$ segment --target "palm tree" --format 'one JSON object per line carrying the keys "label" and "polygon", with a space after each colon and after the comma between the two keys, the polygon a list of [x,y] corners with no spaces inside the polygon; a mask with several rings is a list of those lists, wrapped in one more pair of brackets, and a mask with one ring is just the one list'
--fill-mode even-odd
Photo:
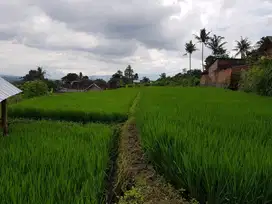
{"label": "palm tree", "polygon": [[42,67],[38,66],[37,69],[37,74],[38,76],[37,77],[41,80],[43,80],[45,77],[46,71],[44,71]]}
{"label": "palm tree", "polygon": [[243,38],[242,35],[240,41],[236,41],[237,44],[233,50],[238,52],[236,53],[235,57],[240,54],[241,54],[241,59],[244,59],[249,51],[251,50],[251,42],[247,39],[249,38]]}
{"label": "palm tree", "polygon": [[81,71],[79,74],[79,80],[82,80],[83,79],[83,75]]}
{"label": "palm tree", "polygon": [[190,42],[185,44],[185,48],[186,54],[183,55],[185,55],[189,54],[189,68],[191,71],[191,55],[193,52],[197,50],[196,47],[196,45],[192,43],[192,39]]}
{"label": "palm tree", "polygon": [[198,42],[202,44],[202,69],[204,72],[204,58],[203,60],[204,56],[204,45],[205,47],[209,39],[209,36],[210,32],[207,33],[205,28],[202,29],[200,29],[200,33],[199,36],[195,35],[194,35],[196,40],[198,40]]}
{"label": "palm tree", "polygon": [[222,56],[222,55],[226,54],[226,48],[225,50],[224,45],[228,42],[224,41],[223,43],[223,41],[225,38],[221,36],[218,36],[214,34],[213,37],[211,37],[207,43],[207,47],[212,50],[212,54],[216,57]]}

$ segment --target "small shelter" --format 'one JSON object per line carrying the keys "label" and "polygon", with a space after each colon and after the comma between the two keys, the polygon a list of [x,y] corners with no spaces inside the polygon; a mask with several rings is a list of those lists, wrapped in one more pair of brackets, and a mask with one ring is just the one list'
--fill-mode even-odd
{"label": "small shelter", "polygon": [[102,91],[103,89],[96,84],[94,83],[92,84],[88,87],[84,90],[86,91]]}
{"label": "small shelter", "polygon": [[1,77],[0,78],[0,94],[1,112],[1,125],[3,129],[3,132],[4,136],[8,134],[7,117],[7,99],[22,92],[22,91],[7,81]]}

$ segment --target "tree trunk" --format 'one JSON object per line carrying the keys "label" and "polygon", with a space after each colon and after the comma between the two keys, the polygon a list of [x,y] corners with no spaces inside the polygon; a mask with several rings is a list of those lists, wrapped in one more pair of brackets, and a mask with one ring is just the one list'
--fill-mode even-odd
{"label": "tree trunk", "polygon": [[245,53],[243,52],[241,52],[241,59],[245,59]]}
{"label": "tree trunk", "polygon": [[191,53],[189,53],[189,69],[191,72]]}
{"label": "tree trunk", "polygon": [[202,41],[202,71],[204,71],[204,64],[203,60],[204,56],[204,44],[203,46],[204,43]]}

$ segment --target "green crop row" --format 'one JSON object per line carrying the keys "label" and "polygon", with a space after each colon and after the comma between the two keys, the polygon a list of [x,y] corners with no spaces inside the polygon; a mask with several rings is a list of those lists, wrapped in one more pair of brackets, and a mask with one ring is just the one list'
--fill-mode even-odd
{"label": "green crop row", "polygon": [[35,204],[40,203],[55,203],[62,204],[71,203],[86,203],[99,204],[104,202],[104,195],[106,183],[106,172],[108,168],[110,152],[113,142],[113,129],[107,126],[98,124],[93,124],[81,125],[73,123],[64,123],[60,122],[16,120],[10,126],[10,136],[0,138],[0,147],[1,151],[0,158],[0,193],[1,203],[31,203]]}
{"label": "green crop row", "polygon": [[141,133],[141,140],[145,151],[158,170],[162,173],[178,187],[186,188],[192,197],[196,198],[202,203],[208,202],[210,204],[232,203],[265,204],[272,203],[272,99],[249,94],[229,91],[213,88],[148,88],[143,90],[136,115],[138,127]]}
{"label": "green crop row", "polygon": [[9,116],[20,118],[42,119],[47,119],[64,121],[83,122],[83,123],[92,122],[110,123],[112,122],[116,123],[125,121],[128,117],[128,113],[116,113],[94,112],[86,112],[78,110],[62,110],[54,109],[40,108],[20,107],[16,106],[9,109]]}
{"label": "green crop row", "polygon": [[79,122],[121,122],[125,121],[128,117],[128,112],[131,105],[138,92],[138,89],[119,89],[110,91],[96,92],[72,93],[58,94],[25,100],[17,104],[14,104],[9,107],[9,115],[13,117],[27,118],[40,119],[49,119]]}

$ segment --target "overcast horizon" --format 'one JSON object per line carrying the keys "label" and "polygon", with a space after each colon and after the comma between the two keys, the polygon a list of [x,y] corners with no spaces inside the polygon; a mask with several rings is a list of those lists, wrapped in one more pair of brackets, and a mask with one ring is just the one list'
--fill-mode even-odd
{"label": "overcast horizon", "polygon": [[[150,75],[166,72],[168,76],[180,72],[184,68],[188,68],[188,56],[183,56],[185,43],[191,40],[196,43],[193,34],[198,34],[200,29],[205,27],[207,31],[223,36],[227,42],[226,48],[230,51],[230,56],[234,55],[233,49],[235,45],[235,40],[239,40],[240,36],[247,37],[253,44],[264,36],[272,35],[272,0],[250,0],[246,1],[238,0],[135,0],[128,1],[124,0],[27,0],[11,0],[0,3],[0,57],[1,63],[0,74],[19,76],[23,76],[31,69],[36,69],[38,65],[43,67],[51,78],[58,78],[70,72],[81,72],[85,75],[111,75],[119,69],[124,70],[129,63],[135,72]],[[192,68],[201,68],[201,45],[197,44],[198,51],[194,52],[192,56]],[[212,52],[206,48],[203,56],[207,57]]]}

